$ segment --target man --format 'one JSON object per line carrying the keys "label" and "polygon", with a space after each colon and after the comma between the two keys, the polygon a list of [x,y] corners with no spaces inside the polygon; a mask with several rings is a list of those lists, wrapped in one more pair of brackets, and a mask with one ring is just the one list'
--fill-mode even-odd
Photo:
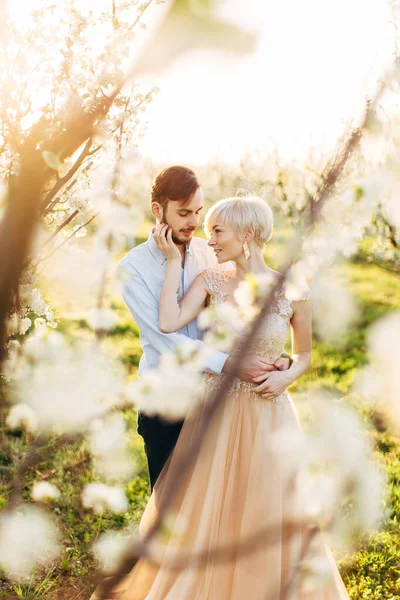
{"label": "man", "polygon": [[[201,186],[194,172],[188,168],[181,166],[172,166],[159,173],[153,183],[151,195],[151,210],[158,223],[166,223],[171,227],[173,240],[182,254],[182,268],[179,295],[183,296],[188,290],[195,277],[206,268],[231,269],[231,264],[219,265],[214,253],[207,245],[206,240],[198,238],[193,235],[199,224],[200,216],[204,203],[204,198]],[[158,248],[151,233],[148,241],[132,249],[122,260],[120,264],[126,276],[123,297],[140,330],[140,337],[143,353],[139,366],[139,375],[147,368],[157,368],[161,353],[173,351],[176,345],[188,337],[201,346],[201,333],[194,320],[178,332],[171,334],[163,334],[158,327],[158,303],[167,265],[166,259]],[[138,431],[144,440],[151,484],[153,487],[178,438],[183,422],[168,423],[159,418],[138,414]],[[288,367],[288,359],[280,359],[273,365],[260,356],[251,355],[246,357],[237,376],[243,380],[249,382],[277,368],[283,369]],[[229,355],[215,351],[206,364],[206,369],[216,373],[229,372],[233,362]]]}

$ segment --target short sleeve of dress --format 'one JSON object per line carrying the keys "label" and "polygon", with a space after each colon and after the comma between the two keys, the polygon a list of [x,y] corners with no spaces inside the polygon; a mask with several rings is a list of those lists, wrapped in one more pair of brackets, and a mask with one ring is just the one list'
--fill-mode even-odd
{"label": "short sleeve of dress", "polygon": [[204,280],[211,296],[219,293],[221,287],[228,279],[226,272],[215,269],[207,268],[202,273]]}
{"label": "short sleeve of dress", "polygon": [[288,300],[293,301],[302,301],[311,299],[311,288],[306,284],[302,284],[301,287],[295,289],[291,287],[286,287],[284,291],[286,296]]}
{"label": "short sleeve of dress", "polygon": [[277,312],[282,316],[291,319],[294,313],[294,303],[298,301],[305,300],[309,300],[311,297],[311,292],[310,288],[306,285],[302,285],[301,288],[286,287],[282,287],[281,291],[277,295]]}
{"label": "short sleeve of dress", "polygon": [[295,299],[300,300],[304,300],[302,301],[310,300],[311,298],[311,288],[307,286],[304,286],[300,292],[298,298]]}
{"label": "short sleeve of dress", "polygon": [[221,291],[221,287],[228,281],[230,272],[214,269],[208,268],[203,271],[203,276],[207,289],[210,299],[210,303],[213,304],[224,302],[228,295],[228,292],[224,291]]}

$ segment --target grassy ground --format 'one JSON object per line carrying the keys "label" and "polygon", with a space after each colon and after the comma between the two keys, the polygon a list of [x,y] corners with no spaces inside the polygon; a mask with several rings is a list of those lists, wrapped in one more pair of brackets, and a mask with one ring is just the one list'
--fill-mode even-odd
{"label": "grassy ground", "polygon": [[[52,568],[27,585],[17,585],[4,581],[0,588],[0,598],[16,598],[56,600],[75,600],[88,598],[93,588],[96,571],[96,564],[90,553],[90,545],[102,531],[120,527],[139,520],[149,495],[149,486],[141,439],[136,433],[136,418],[133,411],[125,411],[125,417],[129,426],[131,449],[138,463],[138,473],[127,489],[130,507],[126,515],[99,517],[81,507],[79,497],[83,485],[95,478],[85,444],[78,441],[73,446],[53,449],[48,457],[29,474],[24,493],[28,499],[31,481],[44,479],[57,485],[62,490],[62,498],[53,508],[63,529],[64,545],[62,556]],[[340,568],[352,600],[387,600],[400,598],[400,530],[398,520],[400,513],[400,441],[386,429],[379,415],[360,409],[375,443],[377,456],[386,468],[389,480],[386,519],[380,531],[366,540],[360,541],[355,552],[341,559]],[[349,333],[340,351],[333,349],[315,340],[312,368],[293,388],[294,396],[305,389],[322,387],[344,395],[349,391],[358,369],[366,362],[365,343],[367,327],[379,317],[398,307],[400,298],[400,282],[396,276],[374,266],[362,263],[338,267],[338,272],[357,298],[360,310],[359,322],[353,331]],[[122,301],[114,300],[120,316],[120,325],[107,341],[122,357],[131,374],[135,375],[140,354],[138,331]],[[7,483],[14,465],[24,453],[25,443],[21,434],[6,432],[5,443],[0,450],[0,471],[3,483],[0,488],[0,506],[4,506],[7,500]],[[74,314],[60,324],[60,329],[72,336],[89,336],[86,323],[79,315]]]}

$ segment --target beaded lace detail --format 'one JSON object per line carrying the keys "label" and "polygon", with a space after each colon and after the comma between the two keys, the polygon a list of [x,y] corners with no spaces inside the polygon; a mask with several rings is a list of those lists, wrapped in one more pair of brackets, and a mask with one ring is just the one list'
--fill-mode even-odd
{"label": "beaded lace detail", "polygon": [[[286,297],[284,287],[276,295],[276,303],[271,308],[255,337],[252,343],[250,352],[264,357],[273,362],[282,355],[287,338],[291,319],[293,315],[293,302]],[[210,304],[224,303],[229,297],[230,293],[221,289],[235,271],[223,272],[212,269],[206,269],[203,276],[210,293]],[[245,382],[237,378],[232,385],[231,392],[235,397],[244,392],[249,394],[254,400],[263,401],[260,395],[253,392],[256,384]],[[218,375],[211,373],[204,373],[204,380],[206,393],[212,392],[218,385],[224,374]],[[287,398],[286,391],[272,401],[279,404],[283,403]],[[308,289],[297,299],[305,300],[310,298],[310,293]]]}
{"label": "beaded lace detail", "polygon": [[216,304],[224,302],[229,294],[228,292],[224,292],[220,290],[221,285],[222,285],[228,281],[233,272],[229,272],[216,270],[212,269],[206,269],[203,274],[204,280],[209,290],[210,294],[210,304]]}

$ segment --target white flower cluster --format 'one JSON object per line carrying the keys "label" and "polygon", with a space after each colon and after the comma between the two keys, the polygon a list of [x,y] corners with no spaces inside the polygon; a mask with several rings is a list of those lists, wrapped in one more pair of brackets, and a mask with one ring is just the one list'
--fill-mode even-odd
{"label": "white flower cluster", "polygon": [[361,373],[355,384],[355,390],[368,400],[374,402],[381,408],[388,411],[392,418],[396,427],[400,428],[400,371],[398,361],[400,354],[400,312],[394,312],[376,322],[369,330],[368,341],[370,364]]}
{"label": "white flower cluster", "polygon": [[123,513],[127,511],[128,507],[128,502],[124,491],[121,487],[113,486],[109,486],[103,483],[90,483],[85,486],[82,495],[82,503],[87,508],[92,508],[96,513],[101,514],[108,510],[109,510],[115,513]]}
{"label": "white flower cluster", "polygon": [[307,263],[306,270],[310,268],[316,273],[318,266],[329,265],[339,256],[350,257],[358,250],[359,244],[370,224],[380,199],[379,188],[370,180],[359,180],[351,187],[330,197],[325,203],[322,210],[322,219],[314,229],[312,233],[304,240],[303,251]]}
{"label": "white flower cluster", "polygon": [[112,202],[109,206],[104,208],[99,219],[99,230],[102,236],[105,240],[108,236],[112,236],[113,240],[124,241],[127,237],[131,236],[136,232],[143,220],[143,214],[139,208],[135,206],[126,206],[116,202]]}
{"label": "white flower cluster", "polygon": [[34,506],[28,505],[11,513],[3,512],[0,518],[0,565],[12,579],[26,579],[37,567],[46,565],[56,557],[58,552],[58,532],[53,522],[45,512]]}
{"label": "white flower cluster", "polygon": [[135,540],[135,536],[125,536],[120,533],[107,532],[100,535],[99,537],[93,545],[93,550],[101,565],[102,571],[107,574],[115,572],[119,566],[123,556],[129,548],[131,550]]}
{"label": "white flower cluster", "polygon": [[28,404],[24,403],[20,403],[13,406],[10,410],[8,414],[6,419],[6,423],[7,427],[11,430],[15,430],[24,427],[31,432],[35,432],[38,428],[38,420],[37,416],[35,412]]}
{"label": "white flower cluster", "polygon": [[96,470],[102,475],[110,479],[115,480],[128,479],[133,477],[135,465],[132,461],[127,445],[127,430],[125,422],[121,414],[114,414],[107,415],[102,419],[96,419],[91,426],[88,437],[90,446],[95,462]]}
{"label": "white flower cluster", "polygon": [[249,322],[258,314],[259,310],[257,304],[268,295],[268,294],[276,283],[275,275],[271,273],[258,273],[260,274],[249,273],[246,277],[246,279],[240,282],[234,293],[235,300],[238,305],[243,320]]}
{"label": "white flower cluster", "polygon": [[200,398],[201,371],[208,353],[199,353],[194,342],[178,347],[176,354],[168,353],[161,356],[159,367],[155,369],[147,369],[139,379],[132,381],[127,392],[129,397],[139,411],[151,416],[159,415],[168,420],[175,421],[183,419],[192,408],[196,406]]}
{"label": "white flower cluster", "polygon": [[[34,324],[34,333],[40,335],[47,331],[47,327],[56,328],[57,324],[55,320],[54,314],[49,305],[45,302],[39,289],[35,286],[37,277],[33,277],[32,282],[22,284],[20,289],[22,306],[17,313],[12,315],[8,323],[8,331],[10,336],[15,335],[25,336]],[[27,316],[32,311],[37,316],[33,319]]]}
{"label": "white flower cluster", "polygon": [[[371,448],[366,437],[362,424],[356,413],[343,405],[328,400],[312,399],[314,427],[307,433],[293,428],[277,433],[271,444],[271,449],[277,454],[286,472],[288,485],[296,484],[296,504],[293,508],[299,519],[318,522],[322,527],[340,534],[339,539],[351,541],[353,531],[371,531],[377,526],[383,514],[384,482],[383,474],[373,461]],[[342,505],[350,500],[352,501],[352,512],[345,518],[341,513]]]}
{"label": "white flower cluster", "polygon": [[42,502],[48,500],[53,500],[59,498],[61,494],[59,490],[56,486],[45,481],[41,481],[34,484],[31,492],[31,496],[34,501],[38,502]]}
{"label": "white flower cluster", "polygon": [[113,265],[112,258],[105,248],[95,244],[96,240],[88,239],[82,247],[77,243],[67,244],[59,250],[48,260],[44,264],[41,276],[47,286],[52,288],[52,298],[56,298],[57,305],[63,307],[66,300],[69,305],[72,298],[79,297],[82,308],[93,306],[93,299],[98,293],[104,271],[112,272]]}
{"label": "white flower cluster", "polygon": [[93,330],[97,331],[101,331],[108,332],[113,330],[116,326],[118,322],[118,318],[115,312],[110,309],[106,308],[98,309],[100,308],[92,308],[88,313],[87,317],[87,321],[89,325]]}
{"label": "white flower cluster", "polygon": [[97,226],[96,239],[99,246],[111,244],[114,251],[125,247],[127,240],[132,240],[143,221],[144,217],[143,211],[137,203],[131,204],[126,203],[120,199],[125,194],[121,191],[115,190],[114,195],[110,192],[112,183],[114,166],[111,162],[99,174],[94,184],[94,192],[96,199],[96,208],[99,212],[96,221]]}
{"label": "white flower cluster", "polygon": [[[13,400],[20,406],[12,411],[9,417],[10,423],[24,422],[26,424],[34,424],[44,431],[73,432],[85,430],[90,422],[124,401],[123,392],[123,373],[120,365],[115,362],[97,345],[74,350],[66,345],[61,335],[53,332],[46,336],[29,338],[25,344],[22,358],[16,363],[15,380],[12,392]],[[27,408],[27,404],[36,416],[36,421]]]}
{"label": "white flower cluster", "polygon": [[213,304],[203,310],[199,316],[197,321],[200,328],[206,331],[203,338],[205,343],[216,350],[224,352],[230,352],[234,343],[236,342],[245,325],[240,312],[239,308],[229,301],[217,304]]}
{"label": "white flower cluster", "polygon": [[332,570],[333,565],[327,556],[325,547],[321,544],[319,540],[313,540],[307,554],[307,558],[301,562],[299,571],[300,583],[300,587],[303,594],[307,595],[319,593],[321,589],[332,577],[333,569]]}
{"label": "white flower cluster", "polygon": [[341,283],[332,273],[320,272],[314,279],[312,288],[313,306],[313,316],[317,331],[320,337],[325,341],[333,345],[336,345],[343,341],[343,334],[347,333],[354,323],[357,316],[357,311],[355,303],[351,294],[345,282]]}

